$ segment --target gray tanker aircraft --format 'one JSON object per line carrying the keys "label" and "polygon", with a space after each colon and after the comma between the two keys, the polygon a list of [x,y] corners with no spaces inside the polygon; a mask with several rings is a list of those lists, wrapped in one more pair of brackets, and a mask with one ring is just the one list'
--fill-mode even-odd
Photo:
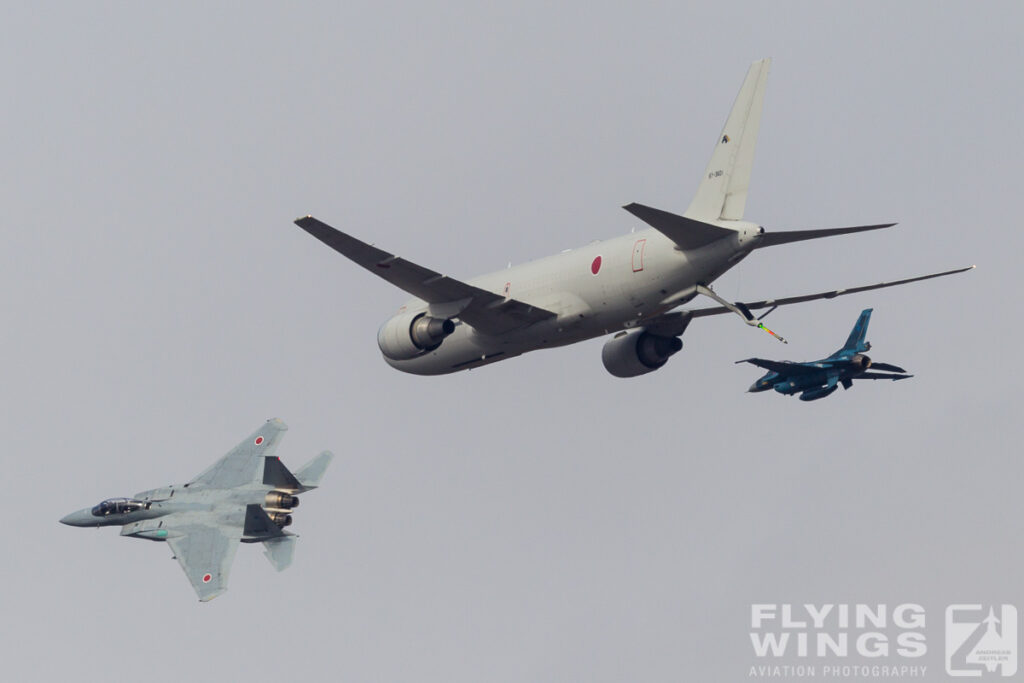
{"label": "gray tanker aircraft", "polygon": [[[766,232],[763,227],[743,219],[770,59],[752,63],[693,200],[682,216],[634,203],[623,207],[651,228],[461,282],[362,242],[308,215],[295,221],[301,228],[366,269],[415,296],[378,330],[378,344],[387,364],[404,372],[434,376],[478,367],[539,349],[566,345],[615,332],[602,350],[605,369],[616,377],[633,377],[657,370],[682,347],[681,337],[692,318],[733,312],[748,324],[769,331],[751,310],[829,298],[964,272],[970,267],[865,286],[748,303],[725,301],[711,289],[711,283],[756,249],[805,240],[891,227],[885,224],[828,229]],[[672,311],[702,294],[720,304],[714,307]]]}
{"label": "gray tanker aircraft", "polygon": [[291,511],[300,504],[297,494],[317,488],[334,455],[325,450],[293,474],[273,454],[287,427],[279,418],[268,421],[258,430],[189,483],[137,493],[133,498],[109,498],[93,507],[71,513],[60,520],[63,524],[79,527],[122,526],[121,536],[167,542],[202,602],[208,601],[226,591],[229,574],[238,543],[263,543],[266,557],[279,572],[292,563],[296,535],[283,530],[292,523]]}

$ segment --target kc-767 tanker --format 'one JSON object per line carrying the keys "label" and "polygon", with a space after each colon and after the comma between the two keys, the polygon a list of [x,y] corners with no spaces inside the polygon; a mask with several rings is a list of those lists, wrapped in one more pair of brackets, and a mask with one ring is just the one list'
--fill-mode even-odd
{"label": "kc-767 tanker", "polygon": [[[607,334],[614,334],[602,350],[604,367],[616,377],[633,377],[660,369],[682,346],[681,336],[693,318],[733,312],[749,325],[767,329],[750,311],[888,287],[963,272],[964,268],[858,287],[746,303],[725,301],[710,288],[713,282],[755,250],[794,242],[891,227],[892,223],[828,229],[773,231],[743,219],[769,65],[768,59],[752,63],[690,206],[681,216],[635,203],[623,207],[651,228],[486,275],[464,282],[441,274],[363,242],[308,215],[295,221],[301,228],[366,269],[416,297],[403,305],[378,331],[378,345],[387,363],[400,371],[424,375],[445,374],[481,366],[543,348],[562,346]],[[715,300],[718,306],[676,311],[699,295]]]}

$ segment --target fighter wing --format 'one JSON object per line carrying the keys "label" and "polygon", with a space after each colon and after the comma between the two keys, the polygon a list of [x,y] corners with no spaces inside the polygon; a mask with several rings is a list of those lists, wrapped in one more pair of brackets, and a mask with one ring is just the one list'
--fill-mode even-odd
{"label": "fighter wing", "polygon": [[441,274],[360,241],[310,216],[294,221],[299,227],[364,268],[401,289],[433,305],[454,305],[454,311],[445,317],[457,316],[464,322],[486,334],[501,334],[543,320],[555,317],[554,313],[468,284]]}
{"label": "fighter wing", "polygon": [[201,601],[208,601],[226,591],[230,570],[238,544],[239,539],[230,537],[216,527],[200,525],[191,525],[171,530],[179,535],[170,536],[167,541]]}
{"label": "fighter wing", "polygon": [[[798,303],[821,299],[831,299],[835,297],[906,284],[913,282],[936,278],[967,271],[976,267],[972,266],[921,276],[894,281],[843,289],[838,289],[826,292],[776,299],[772,299],[743,304],[749,309],[753,310]],[[687,311],[693,317],[700,317],[728,313],[733,311],[725,306],[718,306]]]}
{"label": "fighter wing", "polygon": [[741,363],[746,362],[783,375],[804,375],[822,372],[823,368],[812,365],[790,362],[778,361],[756,358],[743,359],[735,363]]}
{"label": "fighter wing", "polygon": [[284,422],[276,418],[268,421],[261,427],[224,456],[191,481],[188,485],[199,484],[217,488],[231,488],[262,481],[264,457],[274,455],[277,446],[287,428]]}

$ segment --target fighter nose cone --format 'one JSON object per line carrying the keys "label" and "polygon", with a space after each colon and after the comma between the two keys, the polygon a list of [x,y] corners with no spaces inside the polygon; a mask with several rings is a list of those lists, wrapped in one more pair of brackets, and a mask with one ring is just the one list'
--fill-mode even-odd
{"label": "fighter nose cone", "polygon": [[92,517],[91,513],[87,510],[79,510],[65,516],[59,520],[62,524],[79,527],[89,525]]}

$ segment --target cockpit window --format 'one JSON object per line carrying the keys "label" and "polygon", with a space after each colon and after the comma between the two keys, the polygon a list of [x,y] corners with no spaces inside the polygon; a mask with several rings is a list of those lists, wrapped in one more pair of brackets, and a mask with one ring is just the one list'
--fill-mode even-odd
{"label": "cockpit window", "polygon": [[114,514],[125,514],[136,511],[144,507],[144,502],[126,498],[112,498],[104,501],[92,508],[91,512],[93,516],[103,517]]}

